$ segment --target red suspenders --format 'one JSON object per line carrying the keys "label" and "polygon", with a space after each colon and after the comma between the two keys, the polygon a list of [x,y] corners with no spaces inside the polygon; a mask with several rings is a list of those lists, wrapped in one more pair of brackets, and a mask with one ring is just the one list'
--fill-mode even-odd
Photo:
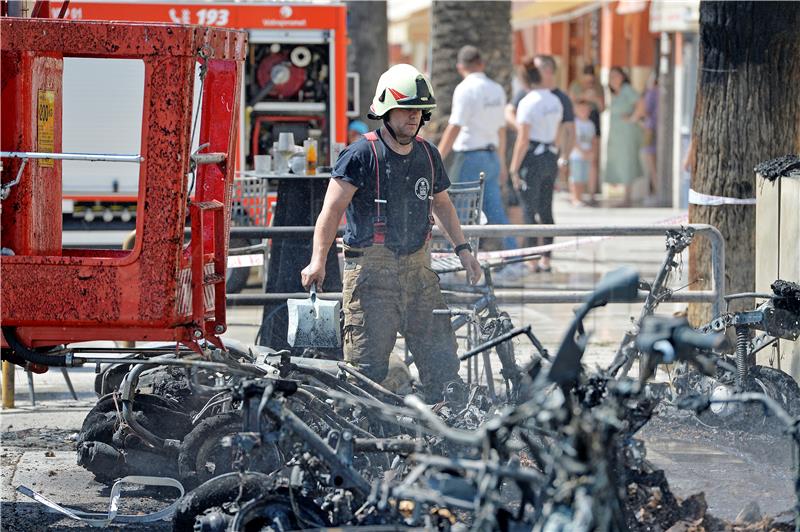
{"label": "red suspenders", "polygon": [[385,241],[385,236],[387,228],[387,217],[381,215],[381,204],[386,202],[381,196],[380,187],[381,159],[376,145],[378,138],[377,132],[371,131],[364,135],[367,141],[369,142],[375,158],[376,190],[376,200],[375,198],[376,213],[373,219],[373,245],[383,245]]}
{"label": "red suspenders", "polygon": [[423,146],[429,159],[431,171],[431,186],[429,194],[429,209],[428,216],[429,226],[426,241],[431,239],[431,229],[435,222],[433,215],[433,199],[435,175],[435,169],[428,144],[421,137],[417,136],[416,140],[422,143]]}
{"label": "red suspenders", "polygon": [[[376,207],[375,214],[373,218],[373,245],[383,245],[385,242],[385,237],[387,229],[387,217],[381,215],[381,205],[388,201],[381,197],[381,159],[376,144],[379,138],[376,131],[370,131],[364,135],[365,139],[370,143],[376,162],[375,168],[376,180],[376,196],[375,203]],[[417,136],[415,140],[423,145],[429,160],[431,171],[431,186],[428,199],[429,201],[429,211],[428,216],[430,225],[426,239],[430,239],[431,235],[430,227],[434,224],[434,220],[432,212],[433,206],[433,192],[435,177],[435,169],[428,144],[421,137]]]}

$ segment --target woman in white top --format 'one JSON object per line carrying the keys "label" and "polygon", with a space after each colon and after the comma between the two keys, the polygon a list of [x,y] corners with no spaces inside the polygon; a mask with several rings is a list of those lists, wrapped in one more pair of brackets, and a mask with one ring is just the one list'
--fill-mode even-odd
{"label": "woman in white top", "polygon": [[[536,66],[528,69],[528,76],[533,88],[520,102],[516,113],[517,135],[509,171],[514,186],[522,195],[526,223],[553,224],[552,202],[554,185],[558,174],[558,149],[555,144],[563,114],[563,104],[550,90],[541,87],[541,76]],[[536,267],[537,271],[551,272],[550,251],[545,251]],[[528,246],[552,244],[553,238],[529,239]]]}

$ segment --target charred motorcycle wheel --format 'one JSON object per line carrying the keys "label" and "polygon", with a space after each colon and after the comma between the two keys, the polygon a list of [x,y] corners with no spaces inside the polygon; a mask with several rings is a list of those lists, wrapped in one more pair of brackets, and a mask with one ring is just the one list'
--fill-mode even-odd
{"label": "charred motorcycle wheel", "polygon": [[271,491],[273,483],[269,476],[261,473],[247,472],[249,473],[229,473],[211,479],[184,495],[179,502],[173,521],[173,531],[178,532],[190,532],[194,530],[197,524],[199,530],[226,530],[231,520],[231,514],[222,510],[223,505],[230,507],[232,503],[244,503]]}
{"label": "charred motorcycle wheel", "polygon": [[[778,402],[783,409],[793,417],[800,415],[800,388],[797,383],[792,377],[780,370],[765,366],[754,366],[749,368],[744,383],[744,391],[762,393]],[[774,426],[766,420],[768,415],[759,404],[723,403],[713,403],[711,408],[698,416],[699,420],[705,424],[717,427],[740,430],[764,430]],[[712,398],[723,398],[735,393],[735,388],[718,382],[711,392]],[[773,427],[778,430],[777,426]]]}
{"label": "charred motorcycle wheel", "polygon": [[[173,522],[173,531],[178,532],[188,532],[196,530],[211,532],[221,532],[231,530],[259,530],[272,524],[273,529],[280,530],[276,525],[286,523],[290,524],[282,530],[294,530],[307,527],[298,525],[305,523],[314,523],[316,527],[330,525],[328,519],[316,506],[313,500],[291,494],[285,488],[277,487],[275,478],[269,475],[253,472],[244,473],[228,473],[205,482],[184,496],[179,503]],[[240,528],[232,528],[238,518]]]}
{"label": "charred motorcycle wheel", "polygon": [[[134,413],[145,416],[145,420],[139,420],[147,429],[164,438],[181,439],[191,428],[191,421],[188,416],[180,411],[180,406],[176,401],[151,394],[136,394],[134,404]],[[119,420],[118,413],[118,404],[110,394],[101,398],[98,402],[90,411],[84,420],[78,439],[78,443],[89,440],[97,440],[111,444],[114,431],[114,424]]]}
{"label": "charred motorcycle wheel", "polygon": [[242,431],[242,417],[237,413],[226,413],[209,417],[197,424],[185,438],[181,446],[178,461],[179,470],[183,483],[189,487],[196,486],[216,476],[235,471],[239,463],[247,470],[270,473],[281,467],[283,459],[278,447],[272,443],[262,442],[248,452],[243,452],[236,446],[231,444],[231,438]]}
{"label": "charred motorcycle wheel", "polygon": [[313,499],[301,497],[295,494],[290,489],[286,488],[261,498],[257,498],[242,506],[234,518],[229,530],[237,532],[256,532],[264,530],[292,530],[327,527],[331,525],[327,518],[317,506]]}
{"label": "charred motorcycle wheel", "polygon": [[[130,434],[121,441],[119,430],[120,426],[119,407],[113,396],[109,395],[100,399],[84,420],[77,443],[77,463],[92,472],[97,480],[107,483],[127,474],[139,474],[176,475],[177,471],[174,464],[174,458],[152,449]],[[174,401],[162,397],[146,394],[137,394],[134,403],[134,417],[139,424],[159,437],[166,439],[182,439],[191,428],[191,421],[188,416],[177,410],[181,407]]]}

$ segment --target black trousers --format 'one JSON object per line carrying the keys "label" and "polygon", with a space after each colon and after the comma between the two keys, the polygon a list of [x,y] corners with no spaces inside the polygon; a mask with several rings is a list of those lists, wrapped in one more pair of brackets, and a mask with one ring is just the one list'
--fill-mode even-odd
{"label": "black trousers", "polygon": [[[527,186],[527,190],[521,191],[526,224],[554,224],[552,207],[554,187],[558,174],[558,156],[547,149],[540,155],[533,155],[533,146],[527,153],[520,168],[520,176]],[[525,246],[547,245],[553,242],[553,237],[527,238]],[[548,251],[543,253],[543,256],[550,257],[551,253]]]}

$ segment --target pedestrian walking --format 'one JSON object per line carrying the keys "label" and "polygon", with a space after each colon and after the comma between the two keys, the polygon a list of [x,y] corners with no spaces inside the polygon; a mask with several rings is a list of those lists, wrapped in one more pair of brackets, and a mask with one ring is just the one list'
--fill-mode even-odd
{"label": "pedestrian walking", "polygon": [[[559,150],[557,144],[559,129],[563,119],[564,109],[560,99],[548,88],[543,85],[541,75],[536,67],[530,67],[528,74],[533,89],[520,101],[516,116],[518,133],[509,170],[515,188],[522,193],[526,223],[553,224],[552,200],[554,184],[559,172],[558,161]],[[534,264],[537,271],[551,272],[550,252],[546,251],[539,262]],[[528,245],[546,245],[552,243],[552,238],[528,239]]]}
{"label": "pedestrian walking", "polygon": [[[485,175],[483,210],[490,224],[509,224],[503,203],[503,192],[508,176],[505,158],[501,156],[506,150],[506,133],[504,113],[506,97],[503,87],[488,77],[484,72],[485,64],[478,49],[468,44],[458,51],[456,68],[463,79],[455,89],[452,98],[452,108],[448,125],[442,135],[439,145],[440,154],[444,160],[453,151],[453,163],[449,170],[453,182],[477,181],[482,171]],[[507,236],[503,241],[503,249],[516,248],[516,239]]]}
{"label": "pedestrian walking", "polygon": [[604,172],[604,179],[606,183],[617,184],[624,186],[624,206],[631,206],[631,191],[633,181],[642,175],[639,154],[641,143],[641,129],[633,115],[640,97],[632,87],[626,73],[619,67],[612,67],[609,76],[609,88],[612,95],[609,107],[610,117],[607,150]]}
{"label": "pedestrian walking", "polygon": [[[507,104],[505,109],[506,141],[506,151],[504,155],[506,161],[510,161],[513,154],[513,150],[517,136],[516,110],[519,103],[531,89],[528,78],[526,62],[515,66],[515,78],[512,84],[512,99]],[[519,192],[514,187],[510,175],[506,180],[504,197],[507,216],[511,224],[520,225],[525,223],[524,213]],[[530,67],[533,63],[530,58]],[[514,239],[520,243],[520,239]]]}
{"label": "pedestrian walking", "polygon": [[551,55],[540,55],[534,56],[534,65],[537,69],[541,77],[541,86],[551,91],[559,100],[562,105],[563,113],[556,142],[559,152],[557,161],[562,182],[567,180],[569,156],[575,144],[575,137],[574,110],[569,96],[558,87],[556,75],[557,71],[556,61]]}
{"label": "pedestrian walking", "polygon": [[370,111],[370,118],[383,121],[382,127],[349,146],[342,152],[334,167],[322,209],[315,226],[312,260],[301,274],[303,287],[322,286],[325,275],[325,257],[334,240],[339,222],[345,213],[343,294],[344,334],[343,345],[345,360],[378,383],[387,376],[389,360],[398,332],[403,334],[419,371],[423,394],[429,403],[441,400],[443,387],[453,382],[461,387],[455,337],[448,315],[433,315],[433,310],[447,308],[440,290],[438,276],[431,268],[427,245],[434,219],[447,235],[471,282],[480,280],[481,268],[464,236],[454,207],[446,191],[450,183],[437,148],[417,135],[437,104],[430,83],[413,65],[394,65],[380,77]]}

